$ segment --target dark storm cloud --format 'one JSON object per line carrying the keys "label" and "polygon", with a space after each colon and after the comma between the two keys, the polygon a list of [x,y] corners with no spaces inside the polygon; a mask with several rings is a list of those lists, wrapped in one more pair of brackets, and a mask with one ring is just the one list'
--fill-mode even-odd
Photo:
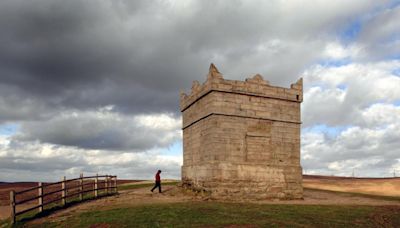
{"label": "dark storm cloud", "polygon": [[[0,84],[0,123],[7,121],[17,121],[30,119],[31,120],[37,120],[42,119],[49,115],[54,110],[45,103],[40,100],[32,98],[25,96],[18,92],[16,92],[21,90],[13,86],[9,86]],[[45,113],[41,111],[46,110]]]}
{"label": "dark storm cloud", "polygon": [[[84,1],[2,1],[0,7],[0,26],[1,30],[0,55],[0,83],[12,87],[16,87],[15,93],[21,94],[32,99],[43,100],[51,105],[72,107],[87,108],[107,105],[111,103],[118,105],[121,109],[133,112],[157,111],[161,110],[174,111],[177,106],[177,93],[171,93],[170,87],[178,85],[180,80],[173,80],[179,73],[179,68],[172,71],[171,62],[165,55],[160,57],[150,48],[158,45],[151,42],[144,42],[140,37],[144,32],[141,27],[131,29],[129,23],[122,21],[125,13],[116,6],[107,1],[102,1],[95,5]],[[140,22],[139,26],[145,26],[144,22]],[[132,15],[132,20],[142,20],[136,19]],[[155,61],[148,61],[149,57]],[[150,57],[145,55],[155,55]]]}
{"label": "dark storm cloud", "polygon": [[[12,93],[19,93],[21,105],[28,96],[33,101],[37,100],[48,106],[40,111],[45,113],[49,107],[53,109],[64,108],[90,109],[112,104],[118,110],[128,113],[173,112],[178,113],[178,94],[180,88],[189,88],[193,79],[204,81],[208,64],[213,61],[221,65],[221,70],[230,77],[242,79],[252,74],[261,73],[273,82],[287,86],[296,80],[303,67],[312,62],[319,55],[318,51],[329,31],[372,5],[353,3],[353,7],[345,8],[340,4],[332,4],[330,8],[320,4],[315,4],[315,9],[305,8],[299,11],[289,7],[284,11],[284,3],[279,2],[247,4],[241,1],[224,2],[220,1],[175,2],[161,1],[152,2],[144,1],[54,1],[46,0],[30,1],[8,0],[0,2],[0,84],[16,88]],[[292,10],[300,13],[296,16],[291,15]],[[5,96],[5,91],[0,91],[1,96]],[[294,23],[301,25],[298,30]],[[3,119],[8,119],[1,113]]]}

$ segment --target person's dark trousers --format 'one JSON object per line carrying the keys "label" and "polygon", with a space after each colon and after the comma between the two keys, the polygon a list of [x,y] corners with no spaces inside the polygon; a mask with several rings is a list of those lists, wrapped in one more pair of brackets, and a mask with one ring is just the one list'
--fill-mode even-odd
{"label": "person's dark trousers", "polygon": [[153,193],[153,190],[157,188],[158,186],[159,190],[159,193],[161,193],[161,182],[160,181],[156,181],[155,184],[155,185],[151,190]]}

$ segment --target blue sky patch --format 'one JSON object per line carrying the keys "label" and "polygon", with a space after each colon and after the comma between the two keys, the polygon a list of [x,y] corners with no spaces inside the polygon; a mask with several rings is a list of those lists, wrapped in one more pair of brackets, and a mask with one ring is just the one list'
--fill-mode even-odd
{"label": "blue sky patch", "polygon": [[396,53],[397,54],[392,54],[387,56],[386,59],[389,60],[400,60],[400,54]]}
{"label": "blue sky patch", "polygon": [[346,90],[348,86],[347,85],[342,83],[342,84],[337,85],[336,87],[342,90]]}
{"label": "blue sky patch", "polygon": [[174,156],[178,155],[182,155],[183,148],[182,147],[182,141],[180,140],[178,141],[177,141],[169,147],[164,150],[164,154],[168,155],[172,155]]}
{"label": "blue sky patch", "polygon": [[390,2],[388,6],[389,9],[393,9],[399,6],[400,6],[400,1],[396,0],[394,0]]}
{"label": "blue sky patch", "polygon": [[339,34],[339,35],[343,42],[348,43],[350,43],[354,41],[357,37],[360,32],[362,27],[362,23],[359,17],[357,19],[349,23]]}
{"label": "blue sky patch", "polygon": [[350,64],[351,63],[353,62],[351,60],[348,56],[347,58],[339,59],[326,59],[320,60],[316,63],[318,64],[325,67],[338,67]]}
{"label": "blue sky patch", "polygon": [[311,127],[309,127],[302,129],[302,131],[307,132],[323,133],[327,135],[329,137],[334,138],[338,136],[339,134],[345,130],[346,130],[352,126],[341,126],[331,127],[324,124],[318,124],[320,125],[315,125]]}
{"label": "blue sky patch", "polygon": [[1,125],[0,126],[0,135],[4,135],[8,136],[13,135],[18,131],[19,125],[17,124],[3,124]]}
{"label": "blue sky patch", "polygon": [[400,68],[398,68],[396,69],[391,72],[393,75],[400,76]]}

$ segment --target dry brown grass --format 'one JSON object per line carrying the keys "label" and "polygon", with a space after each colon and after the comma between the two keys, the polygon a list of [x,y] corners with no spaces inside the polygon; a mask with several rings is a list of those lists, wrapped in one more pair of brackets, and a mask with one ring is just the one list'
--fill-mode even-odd
{"label": "dry brown grass", "polygon": [[304,175],[303,180],[303,186],[306,188],[318,189],[325,190],[343,192],[358,193],[374,195],[383,196],[391,196],[400,197],[400,178],[360,178],[338,177],[320,176]]}

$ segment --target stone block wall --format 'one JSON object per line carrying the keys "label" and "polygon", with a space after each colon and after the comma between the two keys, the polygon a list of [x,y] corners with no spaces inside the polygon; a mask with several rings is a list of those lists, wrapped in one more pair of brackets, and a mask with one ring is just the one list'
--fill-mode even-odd
{"label": "stone block wall", "polygon": [[289,199],[295,199],[302,198],[303,193],[302,184],[302,170],[300,164],[300,104],[302,100],[302,79],[291,85],[290,89],[271,86],[259,74],[245,81],[225,80],[212,63],[206,82],[201,85],[195,81],[190,95],[181,94],[181,109],[183,117],[183,155],[182,180],[185,186],[195,189],[207,191],[216,198],[232,198],[236,197],[248,199],[280,198]]}

